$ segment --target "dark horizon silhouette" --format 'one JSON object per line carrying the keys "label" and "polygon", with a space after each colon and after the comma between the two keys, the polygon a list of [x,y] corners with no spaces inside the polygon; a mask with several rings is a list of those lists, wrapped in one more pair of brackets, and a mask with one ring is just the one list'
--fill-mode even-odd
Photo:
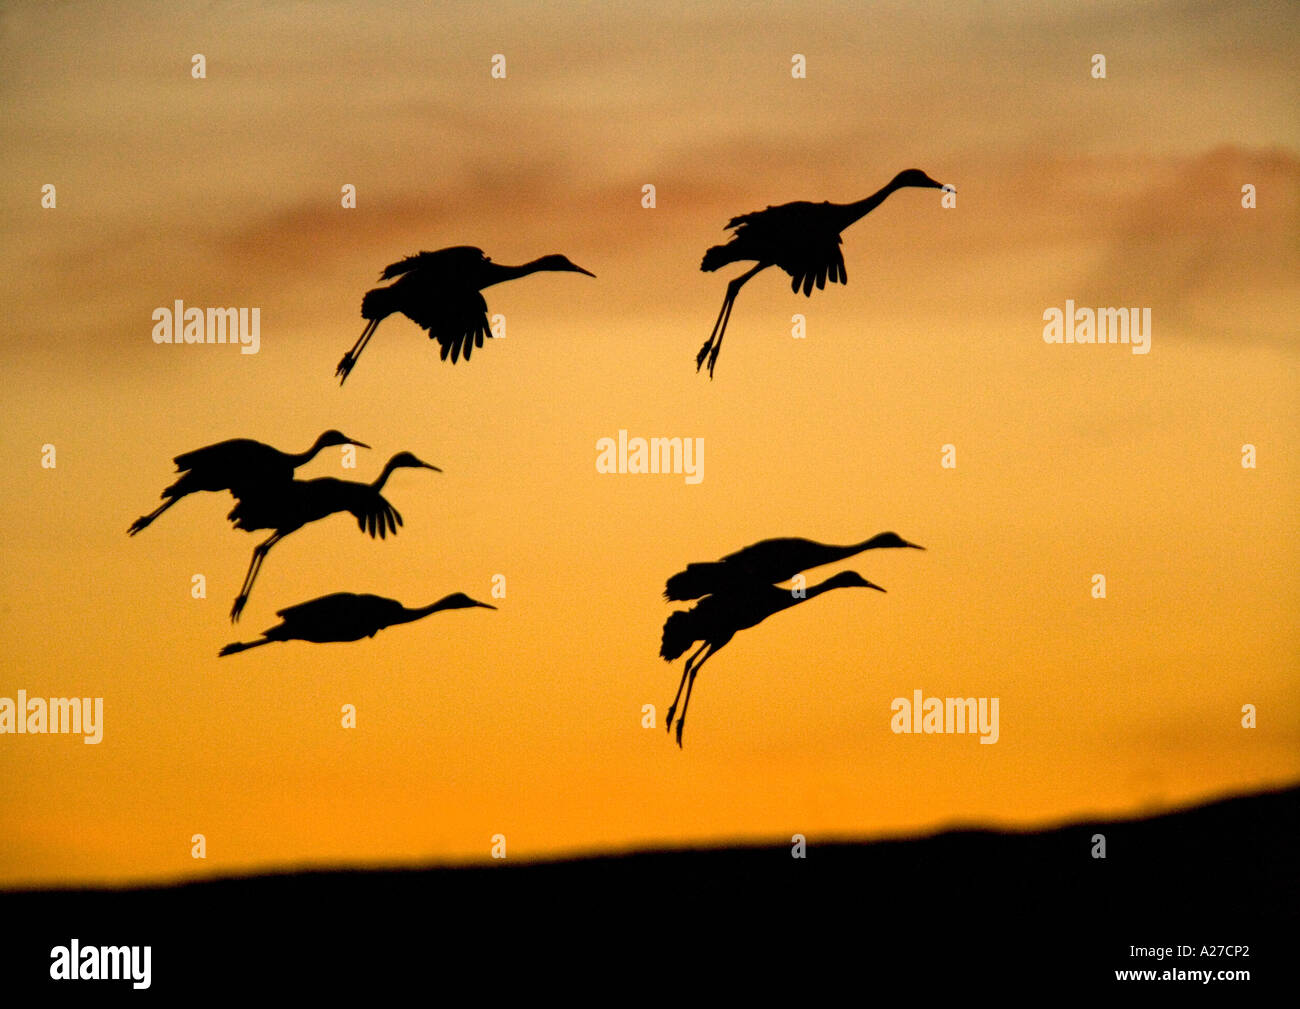
{"label": "dark horizon silhouette", "polygon": [[724,301],[710,336],[697,355],[697,373],[708,358],[708,371],[711,379],[736,296],[745,283],[766,268],[776,265],[792,277],[791,291],[797,293],[801,285],[805,296],[810,296],[814,283],[820,291],[827,282],[847,284],[847,273],[841,252],[842,232],[880,205],[889,195],[902,188],[913,187],[942,189],[946,187],[916,168],[899,172],[886,186],[862,200],[847,204],[801,201],[769,206],[765,209],[733,217],[725,227],[735,233],[727,243],[708,248],[701,263],[701,271],[712,272],[731,263],[756,260],[756,265],[728,283]]}
{"label": "dark horizon silhouette", "polygon": [[455,364],[462,352],[467,362],[474,347],[482,347],[490,332],[486,302],[480,291],[490,286],[538,272],[576,272],[592,277],[596,276],[559,254],[548,255],[514,267],[495,263],[477,247],[455,246],[433,251],[423,251],[387,266],[381,273],[381,280],[399,278],[391,286],[370,289],[362,299],[362,314],[367,323],[360,338],[338,364],[335,373],[343,384],[381,321],[393,313],[401,313],[427,331],[441,346],[440,359]]}
{"label": "dark horizon silhouette", "polygon": [[495,606],[475,600],[463,593],[452,593],[425,607],[408,608],[396,600],[376,595],[339,592],[326,595],[277,611],[281,623],[262,632],[262,640],[228,644],[219,651],[218,657],[234,654],[271,643],[298,640],[316,643],[353,642],[365,637],[373,637],[378,631],[397,624],[411,622],[443,610],[479,607],[496,610]]}
{"label": "dark horizon silhouette", "polygon": [[883,532],[856,544],[836,545],[795,537],[766,539],[724,556],[719,561],[690,563],[684,570],[670,577],[665,585],[664,598],[670,601],[685,601],[755,583],[775,584],[789,580],[801,572],[845,559],[867,550],[885,548],[908,548],[924,550],[922,546],[906,541],[893,532]]}
{"label": "dark horizon silhouette", "polygon": [[236,622],[245,605],[266,554],[280,540],[305,525],[339,512],[347,511],[357,519],[358,528],[372,538],[385,538],[388,532],[396,533],[402,522],[401,514],[380,493],[392,472],[399,468],[425,468],[441,473],[439,468],[423,461],[410,452],[400,452],[390,458],[377,479],[371,483],[325,478],[268,485],[249,491],[228,515],[235,528],[247,531],[273,530],[272,535],[254,549],[249,569],[231,611],[232,623]]}
{"label": "dark horizon silhouette", "polygon": [[702,642],[699,648],[687,659],[675,698],[668,710],[665,729],[671,731],[675,712],[685,686],[686,694],[676,726],[676,742],[681,749],[684,722],[696,675],[704,663],[731,640],[738,631],[754,627],[770,616],[836,588],[847,587],[867,587],[884,593],[885,589],[868,581],[856,572],[845,571],[807,588],[801,595],[758,580],[744,587],[734,586],[719,594],[706,596],[690,610],[680,610],[670,614],[663,628],[660,655],[667,662],[675,661],[697,642]]}
{"label": "dark horizon silhouette", "polygon": [[161,492],[164,503],[152,512],[137,518],[128,530],[129,535],[136,535],[182,498],[194,492],[228,490],[238,499],[251,488],[290,481],[296,468],[310,461],[326,447],[345,444],[366,448],[371,446],[331,429],[323,432],[305,452],[288,454],[256,440],[244,438],[229,439],[173,457],[180,478]]}
{"label": "dark horizon silhouette", "polygon": [[[86,942],[153,943],[153,990],[187,992],[202,977],[206,987],[246,991],[254,978],[323,991],[355,986],[370,993],[409,982],[404,965],[424,963],[435,937],[443,985],[493,976],[494,990],[535,998],[540,980],[570,969],[575,946],[584,951],[584,986],[623,984],[678,949],[683,923],[704,922],[717,942],[711,972],[734,996],[739,989],[770,992],[778,977],[807,993],[810,979],[828,972],[847,979],[852,969],[926,978],[927,985],[1042,992],[1046,986],[1115,990],[1117,968],[1250,969],[1252,980],[1233,987],[1257,993],[1286,980],[1286,935],[1300,923],[1300,878],[1292,844],[1300,819],[1300,785],[1217,798],[1147,816],[1084,817],[1034,830],[1001,830],[961,826],[911,836],[868,839],[807,837],[806,858],[792,858],[792,839],[621,851],[531,861],[483,858],[472,863],[290,869],[123,887],[38,887],[0,891],[0,907],[23,926],[0,950],[6,990],[51,992],[50,949],[78,935]],[[1173,944],[1247,944],[1250,955],[1151,961],[1132,957],[1129,947]],[[508,946],[485,940],[509,921]],[[1107,838],[1106,858],[1093,857],[1098,833]],[[430,908],[446,926],[429,931]],[[507,950],[512,969],[501,974],[501,957]]]}

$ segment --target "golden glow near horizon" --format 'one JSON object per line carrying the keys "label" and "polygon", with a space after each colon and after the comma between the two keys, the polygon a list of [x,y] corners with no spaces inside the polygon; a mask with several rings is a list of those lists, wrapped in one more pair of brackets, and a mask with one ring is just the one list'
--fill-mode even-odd
{"label": "golden glow near horizon", "polygon": [[[1300,160],[1293,67],[1298,22],[1290,5],[1206,8],[1195,18],[1120,3],[1022,11],[846,5],[631,5],[567,12],[544,5],[268,5],[215,16],[192,9],[9,7],[0,15],[6,398],[1,697],[103,697],[102,736],[0,734],[0,885],[153,879],[315,864],[487,859],[492,835],[505,834],[510,858],[751,838],[879,836],[967,823],[1033,826],[1083,815],[1138,813],[1300,777],[1297,470]],[[350,471],[329,448],[298,474],[372,481],[391,454],[408,449],[444,471],[397,470],[384,492],[406,520],[397,537],[370,541],[346,514],[306,526],[273,549],[239,625],[226,616],[259,535],[228,528],[229,495],[193,494],[133,539],[126,526],[156,505],[177,453],[238,436],[301,452],[327,427],[369,442]],[[835,590],[740,633],[699,674],[682,752],[661,725],[682,667],[658,659],[666,576],[772,535],[850,543],[887,529],[928,549],[874,551],[807,577],[855,569],[889,591]],[[843,235],[849,284],[794,297],[776,269],[759,274],[739,295],[712,383],[693,364],[737,266],[705,275],[699,260],[732,216],[789,200],[852,201],[913,166],[958,187],[956,210],[932,190],[904,189]],[[541,273],[484,292],[509,334],[452,368],[411,321],[388,318],[342,389],[332,370],[363,328],[358,303],[385,265],[417,250],[473,244],[505,264],[560,252],[597,275]],[[218,660],[217,649],[274,625],[276,610],[336,590],[375,593],[415,606],[461,591],[500,607],[439,613],[353,644],[285,643]],[[175,304],[258,308],[258,349],[153,342],[154,311]],[[1150,349],[1043,341],[1045,312],[1067,306],[1151,308]],[[892,700],[923,696],[999,698],[999,736],[892,733]],[[598,443],[621,435],[701,443],[701,477],[598,472]],[[341,728],[341,705],[356,705],[357,728]],[[791,54],[806,56],[807,78],[791,78]]]}

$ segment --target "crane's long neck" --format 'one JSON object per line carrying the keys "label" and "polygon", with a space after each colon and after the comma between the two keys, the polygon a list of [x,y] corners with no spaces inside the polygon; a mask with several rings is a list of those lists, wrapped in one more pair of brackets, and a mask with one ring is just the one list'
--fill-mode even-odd
{"label": "crane's long neck", "polygon": [[852,203],[841,205],[842,213],[840,224],[840,231],[861,219],[881,204],[885,199],[899,188],[896,184],[896,180],[891,180],[886,186],[862,200]]}
{"label": "crane's long neck", "polygon": [[454,594],[445,597],[427,606],[403,610],[403,617],[396,622],[407,622],[420,619],[433,613],[450,608],[452,601],[458,597]]}
{"label": "crane's long neck", "polygon": [[546,257],[542,257],[523,264],[513,266],[498,264],[492,264],[494,268],[483,288],[522,277],[546,269]]}
{"label": "crane's long neck", "polygon": [[393,471],[398,468],[396,456],[394,459],[390,459],[379,476],[370,486],[376,491],[380,491],[383,487]]}
{"label": "crane's long neck", "polygon": [[839,587],[843,587],[843,583],[839,579],[839,575],[834,575],[829,578],[815,585],[806,588],[805,599],[811,599],[823,593]]}
{"label": "crane's long neck", "polygon": [[425,607],[409,608],[403,608],[400,614],[391,622],[395,624],[410,622],[418,620],[435,612],[442,608],[441,601]]}
{"label": "crane's long neck", "polygon": [[874,548],[878,543],[880,536],[874,536],[869,539],[859,543],[842,545],[836,544],[817,544],[818,550],[815,564],[808,564],[809,567],[832,563],[852,556],[865,550]]}
{"label": "crane's long neck", "polygon": [[834,575],[824,581],[806,588],[802,596],[797,596],[787,590],[780,590],[783,597],[780,604],[771,612],[778,612],[814,598],[823,593],[842,586],[838,575]]}
{"label": "crane's long neck", "polygon": [[324,446],[323,442],[318,439],[311,447],[302,453],[292,454],[288,457],[294,469],[310,461],[322,450]]}

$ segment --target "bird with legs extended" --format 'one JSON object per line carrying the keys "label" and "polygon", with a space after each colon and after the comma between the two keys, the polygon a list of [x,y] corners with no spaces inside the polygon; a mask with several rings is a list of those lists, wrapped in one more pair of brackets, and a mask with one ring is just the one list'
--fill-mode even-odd
{"label": "bird with legs extended", "polygon": [[393,313],[401,313],[423,328],[441,345],[440,357],[455,364],[462,352],[468,362],[474,347],[482,347],[489,332],[487,305],[480,291],[490,286],[542,271],[580,273],[590,277],[596,276],[561,255],[548,255],[514,267],[495,263],[477,247],[456,246],[430,252],[426,250],[385,267],[381,280],[397,279],[394,284],[369,290],[362,299],[362,314],[367,323],[359,339],[340,361],[335,372],[343,384],[381,321]]}
{"label": "bird with legs extended", "polygon": [[710,337],[697,354],[697,372],[707,360],[711,379],[736,296],[744,284],[764,269],[776,265],[792,277],[792,291],[797,292],[802,285],[805,296],[810,296],[814,283],[820,291],[827,282],[847,284],[847,275],[841,250],[841,232],[879,206],[890,194],[907,187],[952,189],[914,168],[898,173],[884,188],[860,201],[845,204],[796,201],[731,218],[726,228],[735,232],[728,243],[707,249],[700,268],[709,273],[734,262],[755,261],[757,265],[728,283],[725,298]]}
{"label": "bird with legs extended", "polygon": [[682,700],[682,709],[676,723],[676,740],[680,749],[686,715],[696,675],[705,662],[728,643],[738,631],[754,627],[772,615],[807,601],[835,588],[863,587],[885,592],[884,588],[872,583],[856,572],[846,571],[831,576],[822,582],[797,592],[760,581],[753,581],[746,585],[734,585],[715,595],[706,596],[689,610],[680,610],[670,614],[663,628],[660,655],[666,661],[673,662],[698,642],[701,646],[687,659],[675,698],[668,711],[666,728],[671,731],[678,703]]}
{"label": "bird with legs extended", "polygon": [[232,623],[239,619],[266,554],[281,539],[309,523],[339,512],[349,512],[357,519],[358,527],[372,537],[385,538],[388,532],[396,533],[402,522],[401,514],[383,497],[381,490],[394,470],[405,467],[442,471],[407,452],[399,452],[390,459],[377,479],[369,484],[332,478],[322,478],[269,485],[247,493],[229,514],[235,528],[249,531],[272,530],[272,535],[254,549],[249,569],[231,611]]}
{"label": "bird with legs extended", "polygon": [[146,528],[164,512],[184,497],[195,492],[229,490],[236,498],[241,497],[246,489],[291,481],[296,468],[310,461],[326,447],[348,444],[365,448],[369,446],[336,430],[327,430],[321,434],[310,448],[301,453],[286,453],[256,440],[242,438],[226,440],[185,453],[174,458],[180,478],[162,491],[163,504],[152,512],[135,520],[127,531],[133,536]]}
{"label": "bird with legs extended", "polygon": [[351,642],[374,636],[378,631],[397,624],[412,622],[434,613],[446,610],[479,607],[496,610],[495,606],[477,601],[462,593],[453,593],[426,607],[408,608],[396,600],[375,595],[341,592],[323,596],[278,611],[279,624],[262,632],[262,639],[250,642],[234,642],[223,647],[217,655],[226,656],[271,643],[298,640],[317,643]]}
{"label": "bird with legs extended", "polygon": [[803,571],[839,561],[871,549],[888,548],[908,548],[924,550],[923,546],[904,540],[894,532],[883,532],[857,544],[835,545],[802,538],[774,538],[761,541],[724,557],[719,561],[688,564],[687,569],[668,578],[663,598],[672,601],[685,601],[754,583],[773,584],[786,581]]}

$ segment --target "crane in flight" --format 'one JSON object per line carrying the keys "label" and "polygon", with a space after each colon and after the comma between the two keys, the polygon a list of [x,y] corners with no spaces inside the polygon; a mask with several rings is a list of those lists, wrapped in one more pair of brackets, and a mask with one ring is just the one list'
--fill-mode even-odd
{"label": "crane in flight", "polygon": [[684,601],[743,587],[751,583],[772,584],[786,581],[805,570],[837,562],[867,550],[882,548],[910,548],[924,550],[920,545],[909,542],[892,532],[883,532],[857,544],[834,545],[803,538],[774,538],[761,541],[726,556],[716,562],[690,563],[685,570],[670,577],[666,583],[664,598],[671,601]]}
{"label": "crane in flight", "polygon": [[734,301],[743,285],[760,271],[775,265],[791,276],[793,293],[802,286],[805,296],[810,296],[813,285],[823,290],[826,282],[847,284],[847,275],[841,251],[841,232],[875,209],[891,194],[906,187],[952,189],[915,168],[899,172],[886,186],[862,200],[846,204],[800,201],[778,205],[732,218],[726,227],[735,232],[729,242],[707,249],[700,268],[709,273],[734,262],[755,261],[757,265],[728,283],[725,298],[710,337],[697,356],[697,372],[707,360],[711,379]]}
{"label": "crane in flight", "polygon": [[462,593],[451,594],[426,607],[408,608],[395,600],[375,595],[341,592],[322,596],[276,612],[282,622],[262,632],[262,639],[250,642],[234,642],[223,647],[218,654],[224,656],[275,642],[298,640],[318,643],[358,641],[392,625],[411,622],[440,611],[476,607],[497,609],[491,605],[477,601]]}
{"label": "crane in flight", "polygon": [[180,478],[160,493],[165,502],[152,512],[137,519],[128,529],[129,535],[136,535],[182,498],[194,492],[230,490],[238,499],[247,488],[291,481],[296,468],[308,462],[326,447],[349,444],[365,448],[369,446],[336,430],[326,430],[306,452],[293,454],[283,452],[256,440],[242,438],[226,440],[185,453],[174,458]]}
{"label": "crane in flight", "polygon": [[580,273],[592,277],[596,276],[561,255],[548,255],[520,265],[511,266],[495,263],[477,247],[456,246],[430,252],[426,250],[385,267],[380,280],[398,279],[393,284],[368,291],[362,299],[362,314],[367,323],[360,338],[335,368],[342,385],[380,322],[390,314],[401,313],[423,328],[441,345],[440,358],[456,363],[462,351],[467,362],[474,347],[482,347],[489,332],[487,305],[480,291],[490,286],[541,271]]}
{"label": "crane in flight", "polygon": [[407,452],[399,452],[390,459],[377,479],[369,484],[332,478],[321,478],[305,481],[293,480],[280,484],[267,485],[247,492],[228,515],[235,528],[249,531],[272,530],[272,535],[254,549],[249,569],[231,612],[232,623],[239,619],[266,554],[280,540],[309,523],[339,512],[350,512],[357,520],[359,529],[373,537],[385,538],[388,532],[396,533],[402,522],[401,515],[380,493],[393,470],[405,467],[442,471]]}
{"label": "crane in flight", "polygon": [[660,655],[665,661],[673,662],[697,643],[701,645],[687,660],[675,698],[668,711],[666,728],[672,730],[674,713],[685,687],[685,695],[680,716],[676,723],[676,742],[681,748],[684,723],[695,678],[703,664],[730,641],[738,631],[754,627],[772,615],[804,602],[833,589],[845,587],[864,587],[884,592],[883,588],[872,583],[856,572],[845,570],[799,593],[759,581],[730,586],[718,594],[706,596],[689,610],[680,610],[670,614],[663,628]]}

